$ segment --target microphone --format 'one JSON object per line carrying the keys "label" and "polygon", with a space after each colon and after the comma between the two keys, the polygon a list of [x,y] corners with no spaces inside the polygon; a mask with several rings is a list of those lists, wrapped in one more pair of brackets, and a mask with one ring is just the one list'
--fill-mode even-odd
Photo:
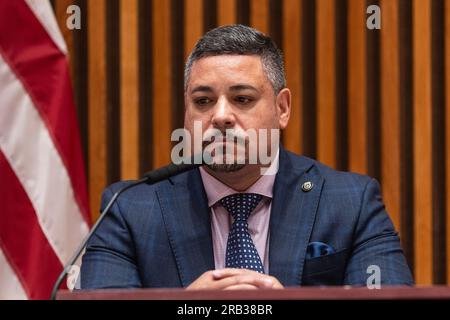
{"label": "microphone", "polygon": [[173,163],[155,170],[145,173],[142,179],[136,180],[120,189],[114,194],[100,215],[93,227],[66,264],[54,285],[50,299],[55,300],[57,291],[66,275],[68,274],[71,268],[79,257],[90,239],[96,231],[119,196],[125,191],[131,188],[144,183],[151,184],[164,180],[179,174],[199,167],[203,163],[195,164],[194,160],[198,157],[192,156],[186,163],[174,164]]}

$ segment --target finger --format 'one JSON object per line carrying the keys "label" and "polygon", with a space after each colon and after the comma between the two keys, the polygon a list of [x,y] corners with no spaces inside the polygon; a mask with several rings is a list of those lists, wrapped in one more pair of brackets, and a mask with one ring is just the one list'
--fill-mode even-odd
{"label": "finger", "polygon": [[280,283],[279,282],[277,283],[271,288],[276,289],[284,289],[284,286]]}
{"label": "finger", "polygon": [[242,284],[248,284],[263,289],[268,289],[273,288],[274,282],[272,278],[268,276],[259,274],[258,272],[254,274],[243,274],[235,276],[226,277],[215,282],[215,286],[219,289],[223,289],[230,286]]}
{"label": "finger", "polygon": [[259,289],[258,287],[253,285],[247,284],[236,284],[238,285],[233,285],[225,288],[222,290],[255,290]]}
{"label": "finger", "polygon": [[238,268],[226,268],[222,269],[218,269],[213,271],[212,274],[214,279],[219,279],[227,277],[240,275],[245,274],[254,273],[258,273],[256,272],[251,270]]}
{"label": "finger", "polygon": [[245,284],[245,282],[244,280],[239,278],[239,276],[231,276],[223,278],[217,280],[213,280],[211,286],[213,288],[216,290],[222,290],[226,288],[227,287],[240,284]]}

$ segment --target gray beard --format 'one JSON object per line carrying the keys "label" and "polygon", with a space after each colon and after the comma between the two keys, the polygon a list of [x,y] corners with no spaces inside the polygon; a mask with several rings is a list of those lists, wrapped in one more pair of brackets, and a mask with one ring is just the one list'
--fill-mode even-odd
{"label": "gray beard", "polygon": [[240,170],[245,167],[245,164],[236,164],[238,163],[230,164],[213,164],[215,163],[206,166],[215,172],[235,172]]}

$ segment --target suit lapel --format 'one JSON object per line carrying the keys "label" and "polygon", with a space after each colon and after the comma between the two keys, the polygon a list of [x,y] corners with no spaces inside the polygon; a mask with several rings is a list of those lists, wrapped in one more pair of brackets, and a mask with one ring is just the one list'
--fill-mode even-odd
{"label": "suit lapel", "polygon": [[[269,263],[269,273],[274,276],[284,285],[289,286],[300,285],[302,276],[307,246],[309,242],[323,184],[323,178],[317,171],[312,160],[303,157],[294,161],[285,150],[280,149],[280,164],[274,187],[274,192],[270,222]],[[302,184],[308,181],[312,182],[313,188],[306,192],[302,190]]]}
{"label": "suit lapel", "polygon": [[214,268],[214,256],[212,244],[210,217],[206,196],[198,169],[190,171],[162,184],[157,189],[157,193],[170,243],[176,260],[182,284],[185,287],[206,271]]}

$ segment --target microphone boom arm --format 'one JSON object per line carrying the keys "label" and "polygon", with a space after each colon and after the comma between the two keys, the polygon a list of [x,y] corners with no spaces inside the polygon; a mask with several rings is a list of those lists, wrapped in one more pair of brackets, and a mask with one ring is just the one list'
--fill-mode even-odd
{"label": "microphone boom arm", "polygon": [[66,275],[69,273],[70,269],[75,263],[83,251],[83,250],[90,239],[96,231],[119,196],[125,191],[135,186],[145,183],[152,184],[166,179],[170,177],[198,167],[202,164],[187,164],[183,163],[181,164],[170,164],[164,167],[146,173],[143,178],[135,181],[117,191],[110,200],[102,212],[94,225],[77,249],[73,255],[65,265],[57,280],[54,285],[50,299],[55,300],[57,291]]}

